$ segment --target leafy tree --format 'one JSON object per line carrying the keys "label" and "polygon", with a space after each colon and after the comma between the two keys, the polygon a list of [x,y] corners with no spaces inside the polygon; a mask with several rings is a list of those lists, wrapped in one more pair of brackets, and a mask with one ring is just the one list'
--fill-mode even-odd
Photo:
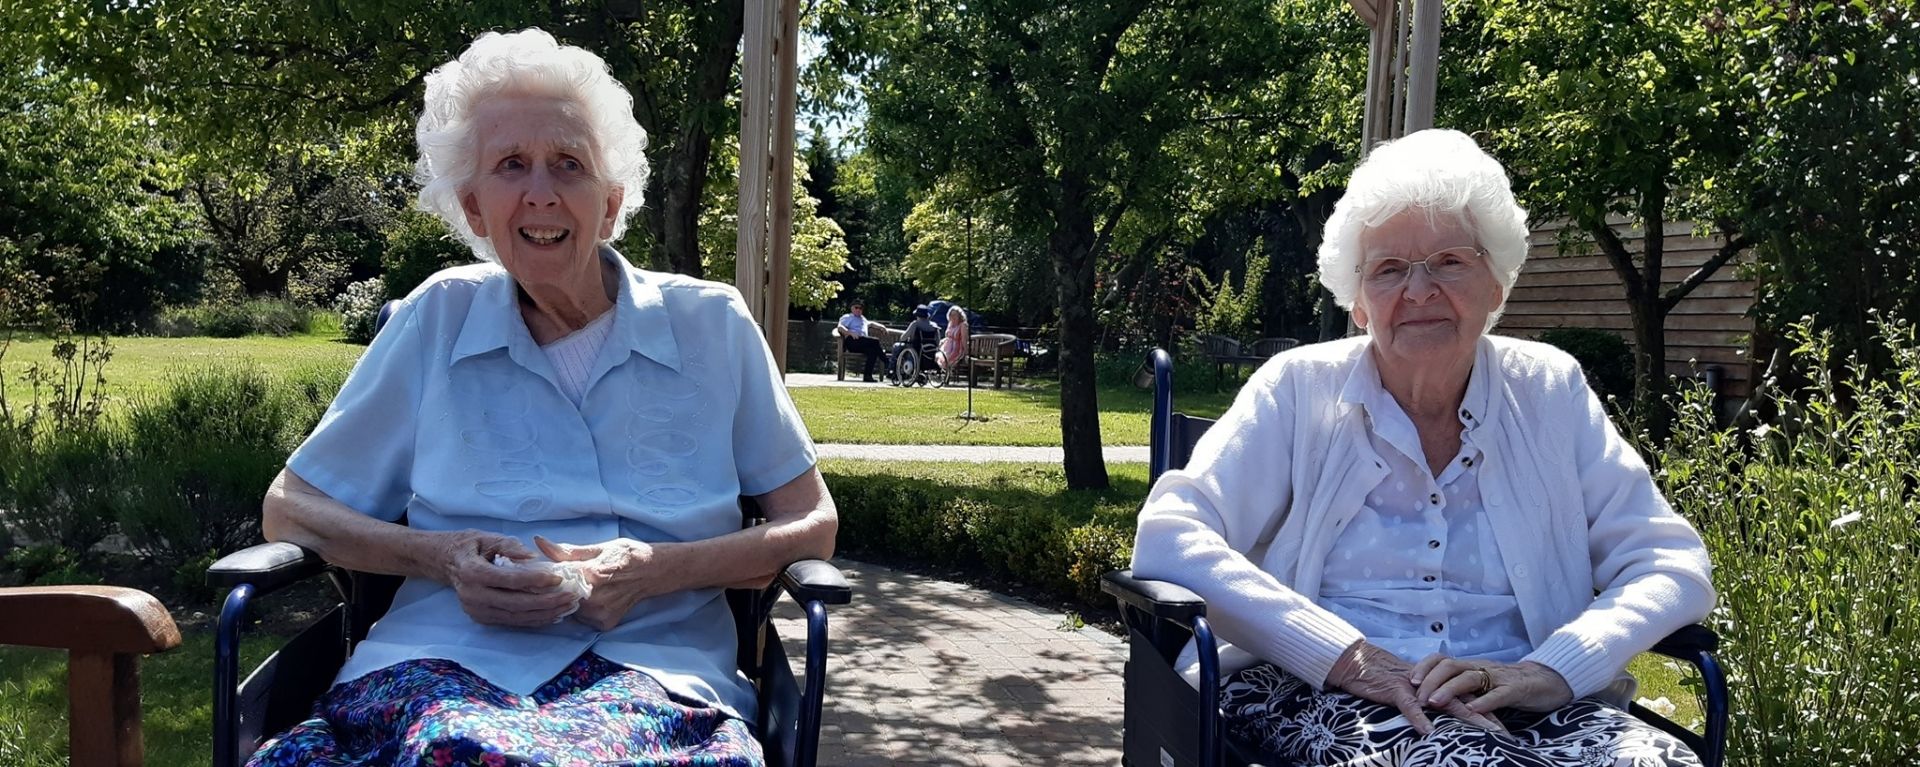
{"label": "leafy tree", "polygon": [[[1486,13],[1480,35],[1456,34],[1450,44],[1456,56],[1491,79],[1481,91],[1453,100],[1450,110],[1457,124],[1481,126],[1495,151],[1515,174],[1517,194],[1536,219],[1563,218],[1595,241],[1621,280],[1632,320],[1636,357],[1636,405],[1658,436],[1664,434],[1663,398],[1670,387],[1665,372],[1665,320],[1679,302],[1752,243],[1715,194],[1714,181],[1740,161],[1751,139],[1734,81],[1727,76],[1731,45],[1701,22],[1713,8],[1707,0],[1492,0],[1475,10]],[[1665,272],[1662,232],[1668,222],[1691,220],[1719,229],[1726,244],[1704,264],[1675,282]],[[1607,222],[1610,216],[1621,216],[1650,233],[1640,253],[1632,252]]]}
{"label": "leafy tree", "polygon": [[846,0],[823,8],[820,26],[829,40],[826,59],[861,76],[862,94],[869,109],[868,137],[873,151],[926,186],[942,177],[977,196],[998,192],[1009,194],[1016,217],[1007,223],[1046,241],[1060,316],[1061,423],[1067,481],[1074,488],[1105,487],[1108,481],[1101,453],[1093,352],[1097,334],[1094,310],[1095,274],[1128,210],[1162,198],[1156,181],[1177,176],[1184,166],[1166,153],[1171,135],[1211,115],[1219,100],[1267,79],[1290,61],[1295,46],[1285,45],[1271,4],[1246,0],[1123,0],[1116,3],[1063,5],[1042,0],[938,1],[896,5],[872,0]]}
{"label": "leafy tree", "polygon": [[532,4],[494,0],[457,4],[400,4],[367,0],[319,3],[273,3],[256,0],[171,0],[106,4],[71,0],[21,0],[0,8],[0,27],[22,38],[32,54],[94,77],[111,95],[130,97],[176,118],[179,129],[210,155],[260,155],[308,144],[328,144],[348,135],[365,136],[399,157],[408,154],[406,127],[421,100],[423,79],[432,67],[450,59],[484,31],[539,27],[601,55],[634,96],[635,115],[650,136],[651,173],[641,215],[654,265],[698,276],[703,274],[697,224],[714,140],[734,134],[738,117],[727,96],[736,91],[734,69],[742,36],[743,4],[737,0],[691,0],[685,3],[589,2],[570,0]]}
{"label": "leafy tree", "polygon": [[128,327],[166,300],[195,290],[200,273],[199,228],[192,210],[178,200],[183,181],[178,157],[158,133],[149,114],[111,102],[95,83],[58,69],[15,60],[0,68],[0,237],[13,253],[9,267],[43,278],[49,308],[87,330]]}
{"label": "leafy tree", "polygon": [[[819,202],[808,193],[806,184],[807,166],[797,162],[792,193],[792,221],[789,275],[789,300],[793,307],[821,310],[842,289],[842,285],[830,278],[848,267],[848,251],[844,233],[836,222],[818,214]],[[738,218],[738,147],[729,146],[719,156],[725,170],[711,175],[706,200],[700,220],[700,232],[708,273],[720,276],[733,275],[736,265]]]}
{"label": "leafy tree", "polygon": [[1742,203],[1730,213],[1758,245],[1759,313],[1765,326],[1782,329],[1806,316],[1815,317],[1815,327],[1834,331],[1836,361],[1856,353],[1878,370],[1892,362],[1876,338],[1874,312],[1887,319],[1920,317],[1920,184],[1913,178],[1920,161],[1920,5],[1909,0],[1833,3],[1776,2],[1764,0],[1709,13],[1703,21],[1709,33],[1738,47],[1737,66],[1748,113],[1754,115],[1753,146],[1727,182],[1728,195]]}
{"label": "leafy tree", "polygon": [[244,295],[283,295],[317,305],[333,298],[352,278],[368,276],[379,268],[390,220],[409,203],[399,168],[389,168],[390,185],[377,173],[380,157],[363,157],[348,147],[309,147],[270,158],[262,169],[239,169],[202,175],[188,183],[188,191],[213,239],[208,265],[232,279]]}
{"label": "leafy tree", "polygon": [[1025,307],[1052,305],[1044,241],[1024,234],[1004,222],[1013,217],[1004,195],[980,199],[967,199],[949,185],[938,185],[912,208],[902,225],[910,241],[903,269],[917,287],[929,294],[953,300],[999,319],[995,324],[1017,325],[1030,316]]}
{"label": "leafy tree", "polygon": [[835,166],[836,177],[833,189],[838,210],[832,215],[845,231],[849,254],[849,270],[838,278],[846,288],[844,295],[848,301],[864,301],[870,317],[901,317],[916,303],[919,294],[904,269],[909,250],[905,221],[914,205],[911,180],[896,169],[888,166],[869,150],[861,150]]}

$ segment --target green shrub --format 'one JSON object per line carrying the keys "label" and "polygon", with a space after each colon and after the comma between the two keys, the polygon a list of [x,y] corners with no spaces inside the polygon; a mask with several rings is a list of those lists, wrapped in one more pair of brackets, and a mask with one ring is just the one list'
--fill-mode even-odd
{"label": "green shrub", "polygon": [[251,335],[287,336],[312,332],[316,310],[282,299],[248,299],[239,301],[209,301],[190,306],[169,308],[162,311],[154,322],[153,333],[167,337],[202,337],[235,338]]}
{"label": "green shrub", "polygon": [[5,559],[5,567],[18,582],[24,584],[38,583],[51,574],[78,569],[81,556],[72,549],[53,544],[37,544],[12,550]]}
{"label": "green shrub", "polygon": [[1632,399],[1634,380],[1634,362],[1631,348],[1625,339],[1609,331],[1591,328],[1567,327],[1550,329],[1541,333],[1537,340],[1559,348],[1573,356],[1581,364],[1589,384],[1604,401],[1609,395],[1625,402]]}
{"label": "green shrub", "polygon": [[134,402],[127,418],[131,464],[128,502],[121,511],[121,526],[136,549],[167,568],[177,567],[209,552],[226,553],[259,541],[259,512],[262,493],[288,457],[297,435],[293,432],[311,413],[286,387],[256,367],[197,369],[174,374],[164,394]]}
{"label": "green shrub", "polygon": [[1733,692],[1730,765],[1906,765],[1920,762],[1920,705],[1915,698],[1920,671],[1920,499],[1914,480],[1920,476],[1920,350],[1911,325],[1884,325],[1882,341],[1897,364],[1893,380],[1876,379],[1858,364],[1834,375],[1825,368],[1830,339],[1802,324],[1792,331],[1797,372],[1812,384],[1778,403],[1784,417],[1745,431],[1715,429],[1709,394],[1697,388],[1683,395],[1673,438],[1660,458],[1660,479],[1673,503],[1701,529],[1715,566],[1719,605],[1710,622],[1723,639],[1721,656]]}
{"label": "green shrub", "polygon": [[1145,493],[1144,466],[1118,468],[1113,489],[1099,492],[1066,491],[1059,468],[1014,464],[972,464],[829,462],[824,469],[840,512],[840,545],[853,554],[977,569],[1086,604],[1106,604],[1098,589],[1100,575],[1124,566],[1130,557],[1134,514]]}
{"label": "green shrub", "polygon": [[120,434],[100,419],[73,420],[62,428],[9,429],[0,434],[0,476],[0,507],[11,509],[10,523],[29,540],[84,553],[114,531],[115,510],[124,492],[126,446]]}

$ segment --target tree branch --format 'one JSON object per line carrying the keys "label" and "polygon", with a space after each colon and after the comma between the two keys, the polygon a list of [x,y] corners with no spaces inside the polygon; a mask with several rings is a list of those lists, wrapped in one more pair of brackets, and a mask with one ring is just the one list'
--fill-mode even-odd
{"label": "tree branch", "polygon": [[1668,312],[1675,308],[1679,302],[1711,277],[1722,267],[1752,244],[1750,239],[1744,234],[1738,234],[1724,242],[1715,255],[1679,283],[1664,293],[1661,300],[1663,312]]}
{"label": "tree branch", "polygon": [[1640,276],[1623,242],[1604,219],[1594,222],[1590,222],[1583,226],[1595,239],[1601,250],[1626,288],[1627,300],[1632,303],[1637,303],[1643,300],[1645,292]]}

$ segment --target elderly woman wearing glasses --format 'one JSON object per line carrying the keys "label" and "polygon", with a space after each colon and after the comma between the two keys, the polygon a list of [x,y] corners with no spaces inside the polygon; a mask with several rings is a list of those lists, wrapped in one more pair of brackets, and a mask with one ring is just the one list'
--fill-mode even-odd
{"label": "elderly woman wearing glasses", "polygon": [[[1525,217],[1499,164],[1462,133],[1430,129],[1380,147],[1359,167],[1327,226],[1318,275],[1366,335],[1297,349],[1266,363],[1195,449],[1189,465],[1160,479],[1141,512],[1133,565],[1138,575],[1182,584],[1205,598],[1221,644],[1222,701],[1230,737],[1281,762],[1320,765],[1695,765],[1699,759],[1676,740],[1622,711],[1635,688],[1626,663],[1666,634],[1708,615],[1714,596],[1703,541],[1665,502],[1641,459],[1619,435],[1571,357],[1549,346],[1489,334],[1527,253]],[[1191,646],[1181,659],[1192,681],[1198,673]]]}

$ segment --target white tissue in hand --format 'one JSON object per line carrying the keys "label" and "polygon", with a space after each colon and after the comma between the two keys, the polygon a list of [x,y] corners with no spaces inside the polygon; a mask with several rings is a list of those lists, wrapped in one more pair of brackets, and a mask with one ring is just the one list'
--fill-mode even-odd
{"label": "white tissue in hand", "polygon": [[[571,593],[578,600],[585,600],[590,596],[591,586],[585,579],[577,563],[530,560],[520,561],[498,554],[493,558],[493,563],[497,566],[526,568],[546,571],[560,576],[561,582],[556,588]],[[577,601],[574,610],[578,609]]]}

